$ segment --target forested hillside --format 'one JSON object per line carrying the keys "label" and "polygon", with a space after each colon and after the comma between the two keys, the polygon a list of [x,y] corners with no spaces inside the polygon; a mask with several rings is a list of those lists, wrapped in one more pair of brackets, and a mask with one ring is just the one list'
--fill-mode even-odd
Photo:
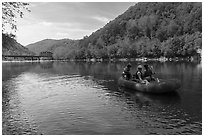
{"label": "forested hillside", "polygon": [[81,40],[78,45],[66,47],[67,54],[64,56],[64,50],[59,50],[55,51],[59,58],[64,58],[62,59],[71,58],[120,58],[151,57],[158,57],[162,56],[169,57],[184,57],[193,56],[197,54],[197,50],[201,49],[202,43],[202,3],[181,3],[178,2],[174,3],[138,3],[134,6],[130,7],[126,12],[107,24],[102,28],[95,32],[91,35]]}
{"label": "forested hillside", "polygon": [[46,39],[32,44],[27,45],[26,47],[31,51],[37,54],[38,56],[40,53],[41,52],[48,51],[54,53],[54,57],[56,58],[63,57],[63,58],[67,56],[68,56],[68,52],[78,45],[78,41],[76,40],[64,39],[58,40],[50,39]]}
{"label": "forested hillside", "polygon": [[32,55],[36,54],[30,51],[25,47],[23,46],[14,39],[7,35],[2,33],[2,55]]}
{"label": "forested hillside", "polygon": [[202,3],[190,3],[186,2],[166,3],[153,3],[147,2],[149,3],[138,3],[131,7],[124,13],[108,23],[102,28],[78,41],[71,40],[67,39],[59,40],[53,40],[47,39],[27,46],[30,50],[38,54],[42,51],[50,51],[54,53],[54,59],[76,59],[99,58],[119,58],[156,57],[188,57],[196,55],[202,46]]}
{"label": "forested hillside", "polygon": [[26,46],[29,50],[37,54],[38,56],[40,52],[45,51],[46,51],[53,45],[57,42],[57,40],[47,39],[34,43],[30,44]]}

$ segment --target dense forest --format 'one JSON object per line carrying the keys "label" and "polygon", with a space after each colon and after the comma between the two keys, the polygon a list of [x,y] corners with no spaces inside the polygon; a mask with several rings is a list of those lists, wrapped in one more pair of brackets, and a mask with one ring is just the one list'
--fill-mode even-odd
{"label": "dense forest", "polygon": [[19,43],[13,38],[10,37],[12,36],[5,34],[2,33],[2,54],[5,55],[32,55],[36,54],[25,47],[23,46]]}
{"label": "dense forest", "polygon": [[194,3],[196,2],[188,3],[189,2],[164,3],[158,2],[160,3],[138,3],[131,7],[124,13],[108,23],[102,28],[93,33],[89,36],[86,36],[78,42],[72,45],[62,47],[54,49],[54,59],[74,59],[97,58],[125,58],[148,57],[187,57],[196,55],[198,50],[202,48],[202,3]]}

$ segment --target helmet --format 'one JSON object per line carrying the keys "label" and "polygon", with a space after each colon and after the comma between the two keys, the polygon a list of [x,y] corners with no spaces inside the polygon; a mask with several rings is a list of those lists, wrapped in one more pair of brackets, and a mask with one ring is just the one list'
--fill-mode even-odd
{"label": "helmet", "polygon": [[142,65],[138,65],[137,69],[142,69]]}
{"label": "helmet", "polygon": [[148,68],[148,64],[146,64],[145,63],[144,68]]}
{"label": "helmet", "polygon": [[130,62],[127,66],[127,67],[131,67],[131,66]]}

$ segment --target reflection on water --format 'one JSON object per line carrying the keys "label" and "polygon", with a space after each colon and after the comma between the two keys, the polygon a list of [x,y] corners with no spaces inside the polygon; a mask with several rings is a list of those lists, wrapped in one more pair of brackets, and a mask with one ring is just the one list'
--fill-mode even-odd
{"label": "reflection on water", "polygon": [[[74,62],[45,62],[43,63],[3,63],[2,74],[2,124],[3,134],[201,134],[202,126],[202,71],[202,65],[184,62],[169,62],[163,63],[153,62],[149,62],[157,73],[156,77],[164,79],[173,78],[179,79],[183,85],[176,93],[161,95],[147,94],[119,87],[117,81],[121,74],[123,67],[127,64],[124,62],[112,63],[104,62],[96,63]],[[132,62],[132,74],[135,70],[139,62]]]}

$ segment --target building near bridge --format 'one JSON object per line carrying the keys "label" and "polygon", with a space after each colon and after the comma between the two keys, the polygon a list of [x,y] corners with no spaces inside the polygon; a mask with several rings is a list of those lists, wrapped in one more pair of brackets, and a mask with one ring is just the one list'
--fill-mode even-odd
{"label": "building near bridge", "polygon": [[41,56],[41,58],[39,59],[44,60],[53,60],[53,53],[48,51],[42,51],[44,52],[40,52],[39,56]]}

